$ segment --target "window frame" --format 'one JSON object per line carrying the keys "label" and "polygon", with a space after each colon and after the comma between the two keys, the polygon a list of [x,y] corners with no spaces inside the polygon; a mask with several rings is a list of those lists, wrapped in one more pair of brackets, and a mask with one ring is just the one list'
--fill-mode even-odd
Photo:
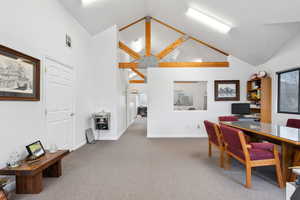
{"label": "window frame", "polygon": [[[278,83],[277,87],[277,113],[287,114],[291,114],[300,115],[300,68],[295,68],[284,71],[278,72],[277,73],[277,79]],[[281,95],[281,80],[280,78],[282,74],[292,72],[296,72],[297,70],[299,74],[298,87],[298,111],[296,112],[281,111],[280,109]]]}

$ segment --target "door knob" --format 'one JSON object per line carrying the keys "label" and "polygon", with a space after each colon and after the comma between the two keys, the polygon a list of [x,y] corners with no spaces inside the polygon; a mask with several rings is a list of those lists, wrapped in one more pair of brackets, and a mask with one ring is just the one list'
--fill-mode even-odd
{"label": "door knob", "polygon": [[71,113],[70,115],[72,118],[75,114],[76,113]]}

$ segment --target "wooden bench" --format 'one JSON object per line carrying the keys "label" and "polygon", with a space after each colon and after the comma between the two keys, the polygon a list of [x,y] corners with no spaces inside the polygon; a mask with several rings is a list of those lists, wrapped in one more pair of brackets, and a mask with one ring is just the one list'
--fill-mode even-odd
{"label": "wooden bench", "polygon": [[35,162],[30,164],[24,161],[19,167],[13,168],[4,168],[0,170],[0,175],[12,175],[16,176],[16,194],[36,194],[40,193],[43,189],[43,183],[42,181],[43,177],[60,177],[62,174],[62,160],[65,156],[69,154],[69,150],[60,150],[54,153],[48,153]]}

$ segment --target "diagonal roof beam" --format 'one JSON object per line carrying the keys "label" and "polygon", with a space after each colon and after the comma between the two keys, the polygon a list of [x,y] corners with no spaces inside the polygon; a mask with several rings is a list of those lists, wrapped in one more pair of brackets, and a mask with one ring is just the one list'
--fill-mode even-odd
{"label": "diagonal roof beam", "polygon": [[185,36],[181,37],[171,44],[165,49],[155,56],[159,59],[157,60],[160,60],[166,56],[173,51],[179,46],[189,39],[189,36]]}
{"label": "diagonal roof beam", "polygon": [[118,30],[121,31],[122,31],[140,22],[144,20],[145,20],[146,17],[144,17],[142,18],[137,20],[130,24],[123,27]]}
{"label": "diagonal roof beam", "polygon": [[132,49],[125,45],[124,43],[120,42],[119,43],[119,48],[121,49],[129,55],[135,59],[137,59],[137,60],[141,58],[140,54],[136,52]]}
{"label": "diagonal roof beam", "polygon": [[143,79],[145,79],[145,75],[143,74],[135,68],[131,67],[130,69]]}
{"label": "diagonal roof beam", "polygon": [[[205,42],[194,37],[191,37],[189,38],[197,42],[214,50],[226,56],[229,56],[229,54],[209,44]],[[164,26],[166,26],[166,27],[175,31],[183,35],[186,35],[186,33],[178,29],[163,22],[153,17],[151,18],[158,23],[159,23]]]}

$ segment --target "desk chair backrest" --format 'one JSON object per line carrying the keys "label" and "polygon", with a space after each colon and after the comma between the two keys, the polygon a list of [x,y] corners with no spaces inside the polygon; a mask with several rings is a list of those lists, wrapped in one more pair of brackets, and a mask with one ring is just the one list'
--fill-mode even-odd
{"label": "desk chair backrest", "polygon": [[210,141],[214,143],[215,145],[220,146],[222,142],[221,140],[221,136],[219,128],[220,127],[216,124],[207,120],[204,121],[204,122],[207,133]]}
{"label": "desk chair backrest", "polygon": [[288,119],[287,124],[286,126],[289,127],[293,128],[297,128],[300,129],[300,119]]}
{"label": "desk chair backrest", "polygon": [[217,119],[219,119],[219,121],[238,121],[238,117],[234,116],[221,116]]}

